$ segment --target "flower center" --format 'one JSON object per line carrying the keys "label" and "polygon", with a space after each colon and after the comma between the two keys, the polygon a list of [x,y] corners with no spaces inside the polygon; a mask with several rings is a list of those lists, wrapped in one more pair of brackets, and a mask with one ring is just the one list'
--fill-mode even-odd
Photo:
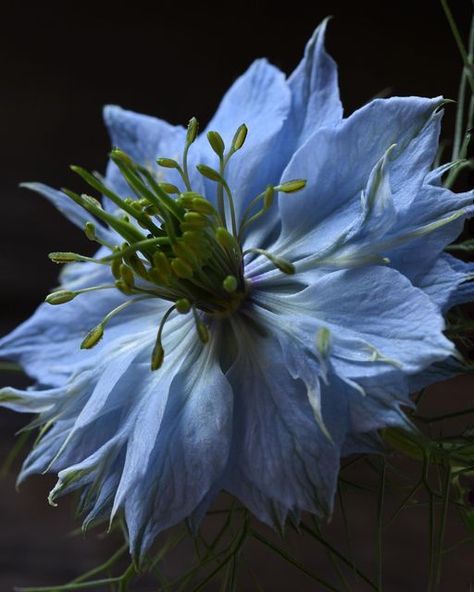
{"label": "flower center", "polygon": [[60,304],[71,300],[81,293],[114,287],[132,298],[111,311],[85,338],[81,347],[89,348],[98,343],[109,320],[129,305],[145,298],[155,297],[172,303],[160,322],[156,343],[152,358],[152,369],[161,366],[164,353],[161,343],[163,328],[171,313],[193,314],[198,335],[206,343],[209,336],[205,320],[207,315],[222,318],[235,313],[247,296],[248,288],[244,275],[244,256],[251,252],[267,257],[282,273],[293,274],[295,269],[291,263],[262,249],[254,248],[243,251],[242,242],[246,229],[271,208],[276,192],[291,193],[304,188],[305,180],[295,180],[269,187],[250,201],[238,225],[232,192],[225,178],[225,171],[230,159],[245,143],[248,128],[243,124],[237,129],[228,151],[219,132],[212,131],[207,134],[209,144],[218,159],[218,169],[202,164],[196,165],[200,175],[217,186],[213,200],[193,190],[188,168],[188,151],[198,135],[198,122],[194,117],[189,123],[181,162],[170,158],[157,158],[157,164],[164,169],[173,170],[183,187],[161,181],[151,169],[137,163],[119,148],[114,148],[110,156],[126,182],[133,197],[122,197],[106,186],[102,178],[76,166],[70,167],[94,189],[107,198],[117,207],[117,214],[106,211],[98,200],[86,194],[79,195],[64,188],[66,195],[122,238],[122,245],[112,245],[99,238],[96,223],[86,223],[85,234],[91,239],[110,249],[110,256],[95,259],[68,252],[51,253],[50,257],[54,262],[89,261],[110,266],[115,282],[111,285],[95,286],[76,291],[60,290],[49,295],[46,300],[51,304]]}

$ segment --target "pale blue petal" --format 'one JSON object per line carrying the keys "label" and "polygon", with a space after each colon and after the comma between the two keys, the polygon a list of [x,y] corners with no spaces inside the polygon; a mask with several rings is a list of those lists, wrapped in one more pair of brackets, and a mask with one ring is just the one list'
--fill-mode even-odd
{"label": "pale blue petal", "polygon": [[327,53],[324,46],[325,33],[329,19],[325,19],[315,31],[306,46],[304,58],[289,78],[288,83],[292,92],[292,105],[290,123],[293,127],[290,132],[296,139],[296,145],[302,145],[317,128],[337,123],[342,118],[343,110],[339,95],[337,71],[336,63]]}
{"label": "pale blue petal", "polygon": [[408,381],[410,392],[415,392],[425,388],[432,384],[451,379],[457,375],[466,374],[466,364],[456,357],[451,357],[447,359],[432,365],[424,371],[413,376],[408,377]]}
{"label": "pale blue petal", "polygon": [[[129,531],[132,553],[140,557],[147,549],[160,531],[181,521],[194,511],[221,476],[227,464],[231,440],[232,420],[232,390],[220,368],[217,358],[217,343],[210,343],[204,348],[198,341],[189,347],[186,359],[176,372],[169,388],[166,405],[156,438],[146,448],[145,454],[135,465],[129,464],[130,474],[123,477],[127,484],[126,488],[129,492],[124,500],[125,514]],[[157,427],[148,425],[155,433]],[[138,447],[138,441],[134,440],[133,445]],[[150,435],[143,433],[147,440]]]}
{"label": "pale blue petal", "polygon": [[252,300],[263,308],[259,313],[270,317],[283,316],[278,323],[291,333],[303,337],[309,349],[315,348],[315,339],[318,331],[323,327],[329,329],[331,337],[331,360],[335,370],[341,377],[364,382],[369,376],[419,372],[431,364],[453,354],[454,346],[443,336],[444,322],[439,310],[423,292],[394,270],[382,267],[367,267],[353,270],[338,271],[320,276],[307,288],[283,299],[267,290],[254,290]]}
{"label": "pale blue petal", "polygon": [[427,176],[425,181],[416,194],[416,198],[407,210],[399,214],[397,224],[379,244],[373,244],[372,248],[383,252],[389,257],[392,266],[398,269],[413,281],[421,270],[428,270],[441,255],[446,246],[455,240],[461,232],[466,219],[474,214],[474,192],[455,193],[439,185],[439,176],[436,170]]}
{"label": "pale blue petal", "polygon": [[65,217],[82,230],[84,230],[86,222],[93,222],[95,227],[98,238],[106,242],[112,242],[115,244],[115,232],[104,226],[85,210],[73,201],[66,195],[62,192],[54,189],[41,183],[23,183],[22,186],[35,192],[43,196],[57,208]]}
{"label": "pale blue petal", "polygon": [[[426,99],[411,97],[372,101],[336,126],[319,129],[296,151],[283,175],[283,179],[303,178],[308,180],[306,188],[293,196],[280,196],[280,207],[284,235],[295,240],[309,233],[314,234],[319,224],[329,216],[346,207],[351,201],[359,198],[375,165],[391,145],[396,144],[391,157],[394,162],[410,145],[431,119],[433,112],[440,103],[440,99]],[[392,181],[396,184],[403,171],[399,170]]]}
{"label": "pale blue petal", "polygon": [[[113,146],[119,148],[128,154],[138,163],[148,168],[164,181],[180,185],[180,178],[174,169],[164,169],[157,166],[155,161],[159,157],[164,157],[176,159],[180,161],[184,146],[186,132],[182,126],[174,126],[164,121],[154,117],[125,110],[117,106],[109,105],[104,108],[104,120],[107,126]],[[129,196],[132,192],[114,162],[109,161],[106,177],[107,184],[122,197]],[[117,207],[106,198],[104,198],[104,204],[110,210],[114,211]]]}
{"label": "pale blue petal", "polygon": [[[242,213],[249,201],[263,191],[268,184],[277,184],[283,170],[291,156],[292,146],[287,140],[285,124],[291,105],[291,94],[283,73],[263,59],[254,62],[249,68],[232,86],[224,97],[216,113],[209,124],[206,130],[216,130],[221,134],[227,147],[230,147],[233,136],[240,125],[245,122],[249,130],[245,145],[231,159],[226,170],[226,179],[233,193],[237,212],[237,219],[241,218]],[[213,156],[204,134],[199,140],[198,153],[210,152]],[[207,159],[208,164],[218,168],[218,158],[214,155],[211,160]],[[272,221],[267,216],[262,232],[272,227]],[[215,184],[208,184],[209,198],[215,193]]]}
{"label": "pale blue petal", "polygon": [[451,307],[460,304],[471,301],[474,297],[474,263],[467,263],[448,254],[444,253],[437,259],[432,267],[427,271],[421,271],[414,279],[414,283],[419,287],[440,307],[443,312],[447,312]]}
{"label": "pale blue petal", "polygon": [[[0,340],[0,356],[18,362],[31,377],[46,385],[62,385],[65,378],[82,368],[91,367],[121,343],[148,328],[157,327],[162,314],[167,307],[165,302],[154,299],[135,303],[108,322],[105,338],[91,350],[81,350],[80,345],[87,333],[103,319],[105,315],[128,298],[115,289],[110,289],[79,295],[72,301],[61,305],[53,306],[45,303],[40,306],[31,318]],[[75,284],[76,289],[87,284],[87,275]]]}
{"label": "pale blue petal", "polygon": [[345,437],[348,422],[346,388],[336,377],[327,392],[322,386],[322,412],[330,438],[321,428],[313,413],[304,384],[288,372],[285,357],[278,341],[270,334],[265,335],[238,319],[232,323],[239,346],[238,357],[227,374],[233,389],[238,395],[235,399],[234,432],[238,437],[234,438],[230,468],[224,487],[236,496],[263,520],[276,524],[282,521],[290,510],[306,510],[327,516],[331,511],[339,464],[340,447]]}

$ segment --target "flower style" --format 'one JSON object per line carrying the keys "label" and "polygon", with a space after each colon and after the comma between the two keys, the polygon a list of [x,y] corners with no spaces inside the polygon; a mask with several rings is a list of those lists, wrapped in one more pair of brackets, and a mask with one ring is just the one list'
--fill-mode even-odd
{"label": "flower style", "polygon": [[159,532],[187,518],[195,528],[220,490],[231,492],[263,522],[278,526],[307,510],[323,517],[331,513],[340,457],[376,446],[375,430],[407,423],[400,406],[410,404],[409,392],[454,372],[456,350],[443,334],[445,310],[473,297],[473,268],[442,251],[461,231],[464,219],[473,213],[473,193],[452,193],[440,183],[449,166],[434,168],[444,100],[413,97],[375,99],[344,119],[339,97],[336,65],[324,50],[325,21],[310,39],[302,62],[288,79],[265,60],[256,61],[226,94],[207,130],[200,136],[194,118],[187,129],[112,106],[104,110],[114,147],[105,178],[72,167],[103,199],[29,183],[101,246],[94,259],[70,253],[51,253],[52,260],[66,264],[59,289],[27,321],[0,342],[0,355],[20,363],[38,383],[28,390],[2,389],[0,403],[13,410],[38,414],[30,427],[41,427],[41,436],[24,464],[19,480],[33,473],[51,471],[60,474],[49,500],[81,487],[85,527],[95,520],[124,515],[133,555],[143,556]]}

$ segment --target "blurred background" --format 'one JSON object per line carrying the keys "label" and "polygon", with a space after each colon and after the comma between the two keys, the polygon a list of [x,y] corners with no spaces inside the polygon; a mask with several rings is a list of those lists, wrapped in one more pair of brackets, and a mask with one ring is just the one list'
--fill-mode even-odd
{"label": "blurred background", "polygon": [[[77,185],[67,166],[74,162],[89,169],[104,170],[109,144],[101,114],[102,105],[112,103],[183,125],[194,115],[205,125],[225,91],[256,57],[265,56],[288,74],[295,67],[314,28],[327,14],[335,17],[328,28],[327,47],[339,65],[341,91],[347,115],[377,94],[444,96],[455,100],[462,64],[439,2],[432,0],[401,2],[292,1],[279,7],[276,2],[247,2],[219,4],[200,2],[187,6],[172,2],[162,3],[98,2],[89,7],[83,3],[9,3],[2,7],[0,26],[0,171],[0,334],[6,333],[31,314],[56,281],[58,268],[46,258],[49,251],[64,250],[91,253],[91,243],[40,197],[18,187],[21,181],[41,181],[56,187]],[[9,590],[15,585],[49,585],[70,579],[104,559],[119,543],[114,539],[71,537],[70,533],[78,524],[67,499],[57,508],[50,508],[45,499],[54,479],[45,476],[29,480],[17,494],[14,487],[15,466],[0,482],[0,591]],[[428,524],[408,518],[386,534],[387,591],[421,591],[426,578],[423,552]],[[318,585],[276,564],[275,556],[252,546],[249,561],[264,590],[321,590]],[[357,518],[354,542],[369,568],[373,561],[373,499],[359,493],[352,496],[349,509]],[[442,590],[468,590],[474,579],[472,552],[464,547],[447,561]],[[472,396],[473,380],[462,378],[435,388],[431,403],[441,408],[446,395],[467,407]],[[0,463],[14,443],[14,434],[27,420],[2,410],[0,414]],[[466,39],[472,3],[468,0],[453,0],[450,5]],[[313,569],[324,575],[328,569],[322,548],[302,552]],[[26,385],[28,380],[12,373],[3,373],[0,384]],[[451,138],[455,107],[447,107],[445,133]],[[250,578],[244,590],[259,590]],[[154,590],[144,581],[142,590]],[[182,557],[173,559],[178,569]]]}

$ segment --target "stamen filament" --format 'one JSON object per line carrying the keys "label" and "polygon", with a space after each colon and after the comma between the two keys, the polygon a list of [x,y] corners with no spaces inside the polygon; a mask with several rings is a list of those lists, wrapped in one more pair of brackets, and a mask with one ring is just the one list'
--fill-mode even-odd
{"label": "stamen filament", "polygon": [[126,301],[113,309],[108,313],[105,316],[102,321],[88,332],[81,344],[81,349],[90,349],[96,345],[101,339],[103,335],[105,327],[112,318],[130,306],[130,305],[142,300],[149,298],[149,296],[145,296]]}
{"label": "stamen filament", "polygon": [[151,370],[154,371],[160,368],[163,362],[164,356],[164,350],[162,346],[162,334],[165,324],[172,312],[176,309],[176,305],[173,305],[165,312],[160,322],[156,339],[151,358]]}
{"label": "stamen filament", "polygon": [[[87,211],[105,222],[119,234],[125,238],[128,242],[133,243],[142,240],[146,238],[139,230],[129,223],[124,220],[119,219],[102,209],[95,199],[83,194],[81,196],[70,190],[63,188],[63,193]],[[97,206],[92,202],[97,202]]]}
{"label": "stamen filament", "polygon": [[151,232],[156,232],[159,230],[149,217],[130,206],[125,200],[123,200],[93,175],[81,167],[74,165],[70,167],[72,171],[76,173],[89,185],[100,193],[105,195],[118,207],[127,213],[138,221]]}
{"label": "stamen filament", "polygon": [[295,274],[295,269],[294,265],[290,262],[280,257],[276,256],[269,252],[263,249],[257,248],[250,248],[243,252],[244,256],[249,253],[254,253],[259,254],[264,256],[272,262],[278,269],[284,273],[291,275]]}
{"label": "stamen filament", "polygon": [[72,300],[77,296],[84,293],[106,289],[114,289],[117,287],[113,284],[106,284],[102,285],[94,286],[76,290],[57,290],[51,293],[45,298],[45,302],[49,304],[55,305],[62,304],[68,302]]}

